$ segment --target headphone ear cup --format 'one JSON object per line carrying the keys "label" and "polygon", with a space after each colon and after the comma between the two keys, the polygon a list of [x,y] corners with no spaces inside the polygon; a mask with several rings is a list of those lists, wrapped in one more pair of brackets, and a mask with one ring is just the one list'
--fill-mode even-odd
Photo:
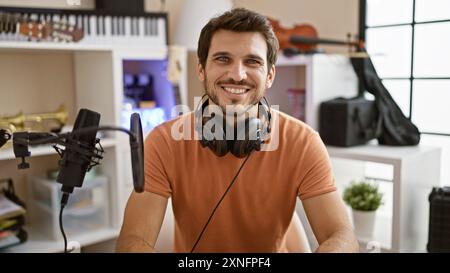
{"label": "headphone ear cup", "polygon": [[248,153],[250,149],[249,148],[249,141],[245,140],[235,140],[232,147],[230,148],[230,152],[235,156],[239,158],[241,158],[245,157]]}
{"label": "headphone ear cup", "polygon": [[261,135],[260,131],[261,131],[262,122],[257,118],[250,118],[245,120],[245,128],[238,127],[238,131],[237,135],[242,135],[242,130],[244,129],[245,136],[243,140],[242,137],[235,140],[233,145],[230,149],[231,153],[237,157],[242,158],[246,156],[254,150],[260,150],[261,140]]}
{"label": "headphone ear cup", "polygon": [[225,155],[229,152],[229,146],[227,142],[225,132],[223,127],[219,126],[214,126],[214,133],[216,129],[217,130],[218,130],[217,134],[223,137],[220,138],[222,139],[217,139],[213,136],[212,140],[208,141],[208,146],[217,156],[221,157]]}
{"label": "headphone ear cup", "polygon": [[210,148],[217,156],[221,157],[226,155],[229,151],[228,145],[226,140],[212,140],[214,141],[210,141]]}
{"label": "headphone ear cup", "polygon": [[[213,151],[213,153],[220,157],[224,156],[228,153],[231,146],[226,139],[225,130],[223,126],[217,126],[216,121],[212,124],[204,125],[212,119],[222,118],[224,120],[222,125],[226,123],[222,115],[216,116],[214,112],[211,117],[204,117],[202,113],[208,105],[208,100],[205,100],[203,104],[201,104],[201,109],[199,104],[195,112],[195,117],[196,121],[195,128],[200,137],[200,142],[202,147],[207,147]],[[222,136],[222,138],[216,139],[216,135]]]}

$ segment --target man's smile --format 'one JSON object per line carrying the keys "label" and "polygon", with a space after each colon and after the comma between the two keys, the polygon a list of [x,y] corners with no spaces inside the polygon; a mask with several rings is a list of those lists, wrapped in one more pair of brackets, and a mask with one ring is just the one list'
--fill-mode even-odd
{"label": "man's smile", "polygon": [[253,87],[247,84],[242,85],[242,84],[221,83],[218,84],[220,90],[221,90],[224,97],[227,98],[232,101],[243,101],[247,96],[253,88]]}
{"label": "man's smile", "polygon": [[222,89],[226,91],[227,92],[234,94],[243,94],[247,92],[248,92],[249,89],[243,88],[235,88],[222,86]]}

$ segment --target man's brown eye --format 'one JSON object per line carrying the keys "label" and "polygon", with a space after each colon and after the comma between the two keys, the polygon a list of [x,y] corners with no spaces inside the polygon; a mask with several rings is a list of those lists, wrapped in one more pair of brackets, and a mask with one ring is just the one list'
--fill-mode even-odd
{"label": "man's brown eye", "polygon": [[223,56],[221,57],[217,57],[219,58],[215,59],[221,62],[227,62],[228,60],[228,58]]}
{"label": "man's brown eye", "polygon": [[247,60],[248,65],[249,64],[253,64],[251,65],[255,64],[259,64],[261,63],[257,60],[253,59],[251,59]]}

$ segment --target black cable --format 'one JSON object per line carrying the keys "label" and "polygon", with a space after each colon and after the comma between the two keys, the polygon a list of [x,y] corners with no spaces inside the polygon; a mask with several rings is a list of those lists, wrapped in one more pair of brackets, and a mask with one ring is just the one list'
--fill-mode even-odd
{"label": "black cable", "polygon": [[59,222],[60,230],[62,234],[64,241],[64,253],[68,253],[67,248],[67,240],[66,235],[64,231],[62,218],[63,210],[64,208],[67,203],[69,196],[69,194],[65,192],[63,192],[63,194],[60,205]]}
{"label": "black cable", "polygon": [[190,253],[193,253],[203,234],[210,222],[217,209],[223,200],[224,198],[231,188],[236,180],[236,179],[247,161],[252,153],[251,151],[247,156],[243,163],[241,165],[239,169],[226,190],[210,215],[208,220],[204,226],[196,241],[192,248]]}

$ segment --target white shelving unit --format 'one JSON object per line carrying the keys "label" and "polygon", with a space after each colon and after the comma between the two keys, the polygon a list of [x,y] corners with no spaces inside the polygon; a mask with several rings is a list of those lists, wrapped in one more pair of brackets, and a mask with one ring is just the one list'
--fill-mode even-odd
{"label": "white shelving unit", "polygon": [[[67,104],[73,106],[72,112],[76,114],[80,108],[87,108],[101,113],[101,125],[121,126],[123,94],[123,77],[124,69],[123,64],[124,60],[147,61],[167,60],[169,48],[165,46],[112,45],[104,44],[95,45],[87,44],[35,43],[1,41],[0,46],[0,54],[24,54],[28,56],[61,53],[71,54],[72,62],[72,78],[74,94],[70,94],[76,100]],[[119,132],[108,134],[106,139],[100,141],[106,152],[101,166],[96,168],[109,179],[109,199],[110,227],[103,229],[86,232],[67,239],[71,241],[77,241],[83,247],[116,238],[119,233],[125,205],[130,193],[133,189],[129,143],[128,135]],[[43,162],[54,160],[56,152],[50,147],[31,147],[31,156],[29,160],[40,164],[32,164],[31,169],[22,174],[20,170],[13,171],[19,160],[14,158],[12,147],[0,150],[0,172],[3,168],[15,176],[14,183],[22,188],[26,185],[27,176],[45,172],[48,165]],[[8,248],[7,252],[61,252],[64,245],[62,241],[49,240],[33,230],[33,222],[26,229],[29,233],[29,240],[24,244]],[[187,104],[186,53],[179,58],[182,73],[181,79],[178,85],[182,104]],[[18,106],[18,111],[22,110],[26,114],[26,109],[19,108],[32,103],[24,101],[24,105]],[[5,100],[1,100],[0,105],[9,103]],[[8,97],[14,97],[14,92],[8,93]],[[25,195],[20,197],[26,199]],[[6,95],[2,91],[2,96]]]}
{"label": "white shelving unit", "polygon": [[350,62],[348,58],[342,55],[330,54],[299,55],[291,57],[286,57],[280,53],[279,58],[276,64],[277,71],[276,78],[272,87],[267,94],[268,99],[272,105],[279,105],[280,109],[287,113],[291,112],[289,104],[287,90],[290,88],[305,88],[305,122],[318,131],[318,115],[319,107],[321,102],[338,96],[347,97],[352,97],[357,95],[357,79]]}

